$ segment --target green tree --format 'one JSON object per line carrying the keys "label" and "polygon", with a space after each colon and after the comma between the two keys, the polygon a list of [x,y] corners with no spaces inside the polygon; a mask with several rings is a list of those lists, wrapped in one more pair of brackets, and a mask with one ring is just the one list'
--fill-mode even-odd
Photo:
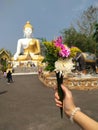
{"label": "green tree", "polygon": [[2,59],[1,58],[1,63],[2,67],[1,68],[2,72],[6,71],[7,67],[7,61]]}
{"label": "green tree", "polygon": [[69,47],[74,46],[78,47],[80,49],[84,52],[89,52],[93,53],[97,52],[94,50],[98,50],[95,48],[97,47],[96,44],[95,40],[93,38],[94,31],[94,27],[98,20],[98,9],[94,8],[96,7],[90,6],[87,10],[83,12],[82,17],[81,15],[80,20],[77,20],[77,28],[75,25],[75,28],[72,24],[68,29],[63,29],[63,31],[61,33],[63,37],[65,45],[66,44],[66,42]]}
{"label": "green tree", "polygon": [[96,24],[95,25],[95,31],[93,36],[95,41],[96,41],[95,47],[96,49],[95,48],[95,53],[98,53],[97,49],[98,51],[98,23]]}
{"label": "green tree", "polygon": [[64,29],[61,33],[63,37],[63,41],[66,45],[67,43],[69,47],[76,45],[74,44],[75,42],[75,38],[76,40],[77,33],[76,29],[72,26],[68,29]]}
{"label": "green tree", "polygon": [[87,39],[86,35],[82,34],[78,32],[77,32],[75,28],[71,26],[69,29],[67,29],[63,30],[62,34],[65,45],[66,44],[66,42],[69,47],[75,46],[79,48],[83,51],[87,51],[87,48],[89,47],[85,46],[85,45],[87,41]]}
{"label": "green tree", "polygon": [[98,19],[98,9],[92,6],[91,6],[86,10],[84,11],[79,20],[77,20],[77,22],[78,28],[80,33],[84,34],[89,37],[90,36],[92,36],[94,32],[94,28],[96,23],[97,23]]}
{"label": "green tree", "polygon": [[96,42],[98,43],[98,23],[96,24],[95,25],[95,31],[93,36]]}

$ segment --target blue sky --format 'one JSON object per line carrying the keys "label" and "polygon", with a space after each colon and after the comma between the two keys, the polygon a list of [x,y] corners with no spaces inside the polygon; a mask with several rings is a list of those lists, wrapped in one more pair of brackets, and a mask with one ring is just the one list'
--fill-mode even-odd
{"label": "blue sky", "polygon": [[4,48],[11,51],[13,55],[16,52],[17,42],[19,38],[23,38],[23,27],[27,21],[30,21],[34,28],[34,31],[33,36],[37,38],[46,38],[47,40],[51,40],[55,37],[60,35],[60,30],[61,32],[64,28],[68,28],[71,24],[74,24],[84,10],[85,10],[92,5],[94,5],[98,7],[98,0],[0,0],[0,44],[0,49],[3,48]]}

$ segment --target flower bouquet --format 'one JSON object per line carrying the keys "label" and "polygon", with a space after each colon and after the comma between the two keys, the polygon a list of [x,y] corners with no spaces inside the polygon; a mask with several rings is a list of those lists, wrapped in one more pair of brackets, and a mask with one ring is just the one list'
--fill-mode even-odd
{"label": "flower bouquet", "polygon": [[[64,96],[63,92],[61,88],[61,84],[63,83],[63,78],[64,74],[65,74],[69,71],[71,71],[72,65],[70,68],[69,65],[66,64],[69,62],[67,62],[69,59],[70,53],[70,49],[64,44],[63,43],[62,37],[60,36],[61,37],[56,37],[58,38],[50,42],[45,41],[45,42],[42,43],[45,45],[46,49],[46,53],[45,57],[43,61],[44,62],[47,64],[45,70],[51,71],[49,72],[55,71],[57,80],[58,93],[60,98],[60,102],[61,100],[63,103],[63,99],[65,95]],[[61,119],[63,116],[63,108],[60,108],[61,115]]]}

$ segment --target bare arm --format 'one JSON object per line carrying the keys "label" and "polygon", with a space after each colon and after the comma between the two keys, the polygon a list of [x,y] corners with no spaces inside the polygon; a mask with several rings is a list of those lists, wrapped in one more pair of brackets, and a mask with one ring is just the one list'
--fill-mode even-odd
{"label": "bare arm", "polygon": [[74,120],[85,130],[98,130],[98,122],[95,121],[86,115],[82,112],[81,111],[77,111],[77,112],[74,117]]}
{"label": "bare arm", "polygon": [[[66,115],[70,117],[71,115],[72,117],[72,113],[76,108],[76,107],[74,103],[73,97],[71,91],[67,89],[63,84],[62,87],[62,88],[65,95],[66,95],[63,101],[63,106],[62,106],[62,102],[58,100],[60,99],[59,98],[57,90],[56,89],[55,96],[55,100],[56,104],[58,107],[64,107],[64,111]],[[78,124],[85,130],[98,130],[98,122],[97,122],[89,117],[87,115],[80,111],[78,111],[74,114],[73,119],[77,124]]]}

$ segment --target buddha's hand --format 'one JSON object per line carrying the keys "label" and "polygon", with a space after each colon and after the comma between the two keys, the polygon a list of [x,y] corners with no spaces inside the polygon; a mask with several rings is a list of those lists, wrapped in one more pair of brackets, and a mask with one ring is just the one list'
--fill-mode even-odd
{"label": "buddha's hand", "polygon": [[18,59],[18,55],[17,52],[14,56],[14,60],[17,60]]}

